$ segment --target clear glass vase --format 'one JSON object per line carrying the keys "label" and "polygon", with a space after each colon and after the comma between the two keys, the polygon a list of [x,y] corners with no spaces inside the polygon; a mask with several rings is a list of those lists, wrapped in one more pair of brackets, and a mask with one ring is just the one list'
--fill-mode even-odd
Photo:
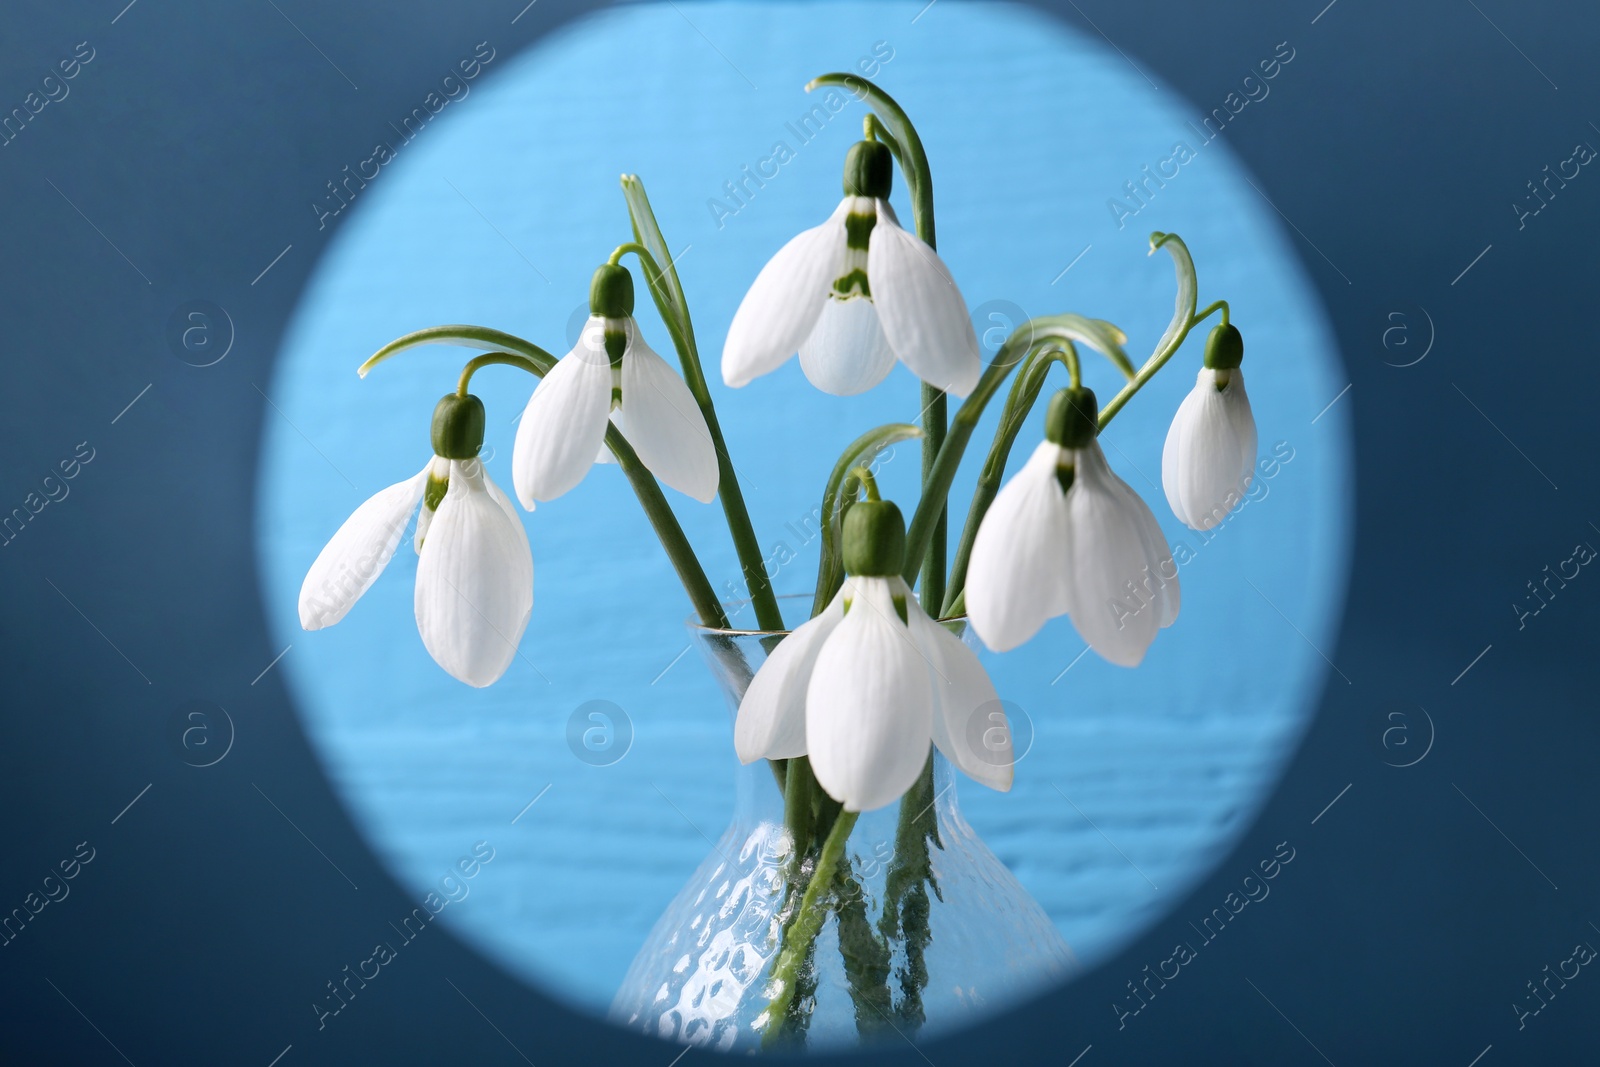
{"label": "clear glass vase", "polygon": [[[671,1041],[732,1052],[769,1048],[840,1049],[886,1039],[897,1041],[960,1027],[1058,983],[1078,967],[1051,920],[964,820],[959,809],[956,775],[936,752],[931,774],[900,803],[862,814],[848,839],[822,928],[796,978],[794,996],[776,1035],[768,1007],[775,987],[771,971],[813,865],[797,861],[773,767],[764,761],[737,768],[733,822],[654,926],[616,993],[609,1013],[614,1023]],[[726,697],[731,717],[777,635],[690,629]]]}

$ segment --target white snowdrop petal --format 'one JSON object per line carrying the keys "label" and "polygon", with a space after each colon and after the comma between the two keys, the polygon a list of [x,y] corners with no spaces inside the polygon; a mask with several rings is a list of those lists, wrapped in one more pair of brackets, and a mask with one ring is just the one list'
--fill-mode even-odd
{"label": "white snowdrop petal", "polygon": [[591,317],[574,349],[561,359],[537,386],[518,425],[513,454],[513,483],[519,500],[531,510],[535,502],[555,499],[579,484],[593,464],[604,437],[612,389],[612,372],[603,341],[603,319]]}
{"label": "white snowdrop petal", "polygon": [[[596,464],[616,464],[617,460],[602,437],[602,442],[595,459]],[[627,438],[627,433],[624,419],[620,408],[613,408],[609,417],[610,424],[615,427]]]}
{"label": "white snowdrop petal", "polygon": [[1159,626],[1163,628],[1173,625],[1177,617],[1181,601],[1177,565],[1158,521],[1150,507],[1128,483],[1111,471],[1109,484],[1135,516],[1139,537],[1145,556],[1148,577],[1140,580],[1141,596],[1153,599],[1156,605]]}
{"label": "white snowdrop petal", "polygon": [[1179,466],[1179,491],[1190,519],[1197,529],[1209,529],[1224,520],[1242,497],[1240,489],[1239,441],[1220,395],[1213,386],[1206,385],[1204,400],[1198,405],[1189,427],[1182,460]]}
{"label": "white snowdrop petal", "polygon": [[[510,521],[519,530],[523,531],[523,539],[526,543],[526,533],[515,505],[507,494],[490,478],[486,469],[483,469],[483,482],[486,489],[492,498],[500,507]],[[531,549],[527,560],[531,569]],[[468,461],[479,463],[481,469],[481,461]]]}
{"label": "white snowdrop petal", "polygon": [[722,378],[730,387],[739,387],[776,368],[797,351],[817,321],[844,254],[846,237],[844,221],[852,199],[846,197],[825,223],[799,234],[780,249],[760,272],[741,303],[729,327],[722,358]]}
{"label": "white snowdrop petal", "polygon": [[1223,395],[1226,410],[1238,443],[1241,478],[1241,492],[1247,491],[1253,482],[1258,448],[1257,428],[1246,389],[1242,369],[1236,368],[1231,371],[1231,380]]}
{"label": "white snowdrop petal", "polygon": [[840,396],[856,395],[873,387],[883,380],[894,366],[895,354],[885,336],[872,300],[858,295],[843,300],[830,295],[815,325],[799,349],[801,365],[808,381],[825,392]]}
{"label": "white snowdrop petal", "polygon": [[299,593],[298,610],[302,628],[315,631],[339,622],[364,592],[369,588],[393,556],[411,516],[422,496],[427,472],[426,468],[418,475],[385,488],[361,504],[335,533],[310,566]]}
{"label": "white snowdrop petal", "polygon": [[868,279],[883,331],[896,356],[925,382],[964,398],[977,383],[981,370],[981,356],[967,307],[945,264],[931,247],[895,223],[893,214],[879,201],[879,218],[870,235],[868,257]]}
{"label": "white snowdrop petal", "polygon": [[892,803],[915,783],[928,759],[932,725],[932,694],[928,663],[895,610],[887,578],[857,578],[851,608],[819,651],[806,697],[806,733],[811,765],[820,785],[849,811],[867,811]]}
{"label": "white snowdrop petal", "polygon": [[1172,422],[1163,446],[1162,463],[1162,486],[1170,508],[1178,520],[1191,528],[1195,528],[1188,515],[1180,491],[1180,467],[1185,454],[1189,431],[1196,410],[1202,398],[1193,389],[1181,402]]}
{"label": "white snowdrop petal", "polygon": [[478,460],[452,462],[449,490],[441,503],[418,563],[415,605],[418,628],[427,651],[453,677],[475,687],[485,687],[500,678],[513,659],[532,609],[533,563],[525,531],[509,500],[489,483]]}
{"label": "white snowdrop petal", "polygon": [[1068,613],[1079,634],[1097,653],[1114,664],[1131,667],[1140,663],[1159,629],[1160,609],[1149,592],[1149,562],[1140,532],[1141,515],[1110,482],[1114,477],[1097,442],[1093,442],[1075,453],[1076,468],[1073,485],[1067,496],[1071,536],[1067,596]]}
{"label": "white snowdrop petal", "polygon": [[1194,388],[1186,397],[1173,423],[1163,457],[1163,483],[1175,514],[1191,528],[1205,531],[1222,522],[1243,497],[1253,477],[1256,442],[1254,422],[1237,368],[1230,373],[1230,385],[1219,391],[1216,387],[1217,371],[1201,369]]}
{"label": "white snowdrop petal", "polygon": [[993,684],[974,652],[960,638],[923,612],[917,605],[909,613],[913,637],[930,663],[934,705],[931,725],[933,742],[952,764],[978,782],[1000,791],[1009,791],[1012,785],[1014,760],[1010,728]]}
{"label": "white snowdrop petal", "polygon": [[1052,442],[1043,441],[1021,470],[1000,490],[982,522],[970,556],[965,590],[967,611],[974,628],[988,646],[997,651],[1007,651],[1029,640],[1050,618],[1065,611],[1064,588],[1070,533],[1066,501],[1054,471],[1063,451]]}
{"label": "white snowdrop petal", "polygon": [[792,631],[769,655],[752,680],[740,704],[735,723],[735,750],[743,764],[762,758],[783,759],[806,755],[806,691],[823,644],[844,618],[843,602],[850,590],[849,580],[822,613]]}
{"label": "white snowdrop petal", "polygon": [[628,430],[625,435],[646,467],[668,485],[700,501],[708,502],[716,496],[719,480],[718,457],[702,412],[683,378],[641,339],[633,319],[626,320],[630,343],[622,361],[622,407]]}

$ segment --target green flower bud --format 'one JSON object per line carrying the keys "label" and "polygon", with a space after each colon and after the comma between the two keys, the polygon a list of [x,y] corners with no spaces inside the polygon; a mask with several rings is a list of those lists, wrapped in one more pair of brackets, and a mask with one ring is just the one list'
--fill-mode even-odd
{"label": "green flower bud", "polygon": [[1093,390],[1080,387],[1068,387],[1060,390],[1051,398],[1045,421],[1045,434],[1047,439],[1063,448],[1078,449],[1085,447],[1098,435],[1098,406]]}
{"label": "green flower bud", "polygon": [[485,406],[475,395],[445,394],[436,406],[432,421],[431,440],[434,454],[447,459],[466,460],[477,456],[483,443],[486,420]]}
{"label": "green flower bud", "polygon": [[635,301],[633,280],[629,271],[620,265],[604,264],[597,269],[592,278],[590,294],[590,308],[593,315],[611,319],[621,319],[632,315]]}
{"label": "green flower bud", "polygon": [[1206,368],[1218,370],[1227,370],[1236,368],[1241,365],[1243,353],[1243,345],[1241,333],[1231,324],[1215,326],[1208,336],[1204,352],[1203,362]]}
{"label": "green flower bud", "polygon": [[903,569],[906,544],[906,529],[903,515],[893,502],[868,500],[856,503],[847,510],[844,522],[842,542],[845,569],[850,575],[866,577],[887,577],[899,575]]}
{"label": "green flower bud", "polygon": [[875,141],[859,141],[848,150],[844,168],[843,181],[843,194],[881,199],[887,199],[891,192],[894,164],[892,153],[885,144]]}

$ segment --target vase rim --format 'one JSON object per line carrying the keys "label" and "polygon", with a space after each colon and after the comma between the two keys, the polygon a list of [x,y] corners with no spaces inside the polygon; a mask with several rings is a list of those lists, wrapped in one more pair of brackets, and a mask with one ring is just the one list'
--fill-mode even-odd
{"label": "vase rim", "polygon": [[[703,637],[744,638],[749,637],[787,636],[794,631],[789,629],[774,630],[709,627],[699,622],[696,616],[690,614],[685,620],[686,627],[694,636]],[[814,593],[790,593],[777,595],[776,599],[781,603],[814,599]],[[724,602],[724,609],[734,609],[733,614],[738,614],[739,610],[752,605],[753,601],[747,598]],[[968,616],[964,613],[960,615],[938,618],[940,624],[967,623]]]}

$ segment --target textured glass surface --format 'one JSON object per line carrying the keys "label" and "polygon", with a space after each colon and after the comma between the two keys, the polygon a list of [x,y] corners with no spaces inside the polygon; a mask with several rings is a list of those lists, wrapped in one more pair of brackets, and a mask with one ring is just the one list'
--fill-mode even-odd
{"label": "textured glass surface", "polygon": [[[847,843],[850,883],[816,941],[813,968],[800,980],[810,1002],[803,1031],[806,1048],[831,1047],[876,1038],[894,1039],[959,1026],[1066,978],[1077,966],[1072,954],[1044,911],[963,819],[959,802],[960,787],[981,788],[955,776],[942,756],[935,756],[933,803],[939,843],[929,854],[933,877],[920,981],[903,945],[881,937],[887,880],[894,865],[899,804],[862,814]],[[758,1046],[767,1012],[769,968],[778,949],[792,841],[784,827],[782,798],[765,761],[737,769],[737,800],[731,823],[656,924],[628,971],[610,1010],[613,1021],[669,1040],[730,1050]],[[718,679],[731,715],[765,654],[760,636],[696,635],[696,644]],[[871,956],[874,946],[895,944],[883,981],[851,985],[840,943],[861,946],[856,958]]]}

